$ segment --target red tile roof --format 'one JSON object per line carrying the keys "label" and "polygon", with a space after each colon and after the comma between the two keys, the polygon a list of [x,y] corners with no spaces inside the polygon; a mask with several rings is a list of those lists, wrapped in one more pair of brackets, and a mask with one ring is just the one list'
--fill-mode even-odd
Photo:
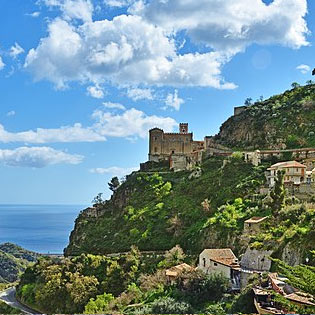
{"label": "red tile roof", "polygon": [[229,248],[225,249],[206,249],[202,252],[205,253],[206,253],[207,257],[213,261],[217,262],[221,264],[229,266],[234,268],[238,268],[239,266],[238,260],[236,256],[234,255],[233,251]]}
{"label": "red tile roof", "polygon": [[306,168],[306,166],[298,162],[294,161],[288,161],[284,162],[280,162],[273,165],[269,168],[267,169],[270,170],[280,168],[288,168],[292,167],[301,168]]}

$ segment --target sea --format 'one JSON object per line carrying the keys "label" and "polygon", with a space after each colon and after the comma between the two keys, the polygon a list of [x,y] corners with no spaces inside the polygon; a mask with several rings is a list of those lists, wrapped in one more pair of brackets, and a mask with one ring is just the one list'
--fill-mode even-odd
{"label": "sea", "polygon": [[47,254],[62,254],[64,249],[67,245],[69,240],[69,236],[74,226],[74,222],[80,211],[86,208],[88,205],[10,205],[0,204],[0,243],[10,242],[18,245],[26,249],[40,253]]}

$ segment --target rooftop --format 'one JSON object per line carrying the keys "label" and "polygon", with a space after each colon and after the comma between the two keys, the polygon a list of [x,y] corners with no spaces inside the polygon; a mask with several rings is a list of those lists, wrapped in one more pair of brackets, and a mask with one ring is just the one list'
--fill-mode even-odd
{"label": "rooftop", "polygon": [[221,264],[229,266],[235,268],[239,268],[239,265],[237,257],[234,255],[233,251],[229,248],[225,249],[206,249],[201,253],[205,253],[208,257],[210,259]]}
{"label": "rooftop", "polygon": [[271,170],[279,168],[288,168],[292,167],[301,168],[306,168],[306,166],[296,161],[288,161],[284,162],[280,162],[273,165],[267,170]]}
{"label": "rooftop", "polygon": [[170,268],[166,270],[166,274],[167,276],[171,276],[175,277],[182,272],[187,271],[193,271],[194,269],[193,267],[185,263],[184,263],[177,265]]}
{"label": "rooftop", "polygon": [[262,222],[269,217],[253,217],[245,221],[245,223],[258,223]]}

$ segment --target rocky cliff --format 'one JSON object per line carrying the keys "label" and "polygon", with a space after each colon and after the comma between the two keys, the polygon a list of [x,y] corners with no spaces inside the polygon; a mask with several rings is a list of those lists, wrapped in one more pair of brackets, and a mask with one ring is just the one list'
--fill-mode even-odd
{"label": "rocky cliff", "polygon": [[240,113],[231,117],[221,125],[220,132],[214,138],[219,143],[232,148],[247,149],[265,149],[274,148],[279,149],[305,147],[315,147],[315,85],[311,84],[304,86],[299,86],[282,94],[274,96],[264,101],[257,102],[250,106]]}

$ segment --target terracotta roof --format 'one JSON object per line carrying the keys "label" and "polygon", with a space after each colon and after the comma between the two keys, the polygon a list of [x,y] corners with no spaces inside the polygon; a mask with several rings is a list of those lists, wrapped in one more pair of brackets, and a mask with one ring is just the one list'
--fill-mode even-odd
{"label": "terracotta roof", "polygon": [[245,221],[245,223],[259,223],[265,220],[266,219],[268,218],[266,217],[253,217]]}
{"label": "terracotta roof", "polygon": [[280,168],[286,168],[293,167],[302,168],[306,168],[306,166],[298,162],[294,161],[285,161],[287,162],[283,162],[277,163],[273,165],[269,168],[267,169],[270,170]]}
{"label": "terracotta roof", "polygon": [[170,268],[166,270],[166,275],[169,276],[173,276],[175,277],[182,272],[187,271],[193,271],[194,269],[193,267],[185,263],[184,263],[177,265]]}
{"label": "terracotta roof", "polygon": [[207,257],[211,260],[219,263],[225,265],[236,268],[240,267],[239,266],[238,260],[237,258],[234,254],[232,250],[229,248],[225,249],[206,249],[201,253],[206,253]]}
{"label": "terracotta roof", "polygon": [[315,305],[312,301],[311,303],[312,298],[306,294],[301,292],[296,292],[298,293],[292,293],[288,295],[284,296],[288,299],[292,301],[294,301],[303,304],[315,306]]}

